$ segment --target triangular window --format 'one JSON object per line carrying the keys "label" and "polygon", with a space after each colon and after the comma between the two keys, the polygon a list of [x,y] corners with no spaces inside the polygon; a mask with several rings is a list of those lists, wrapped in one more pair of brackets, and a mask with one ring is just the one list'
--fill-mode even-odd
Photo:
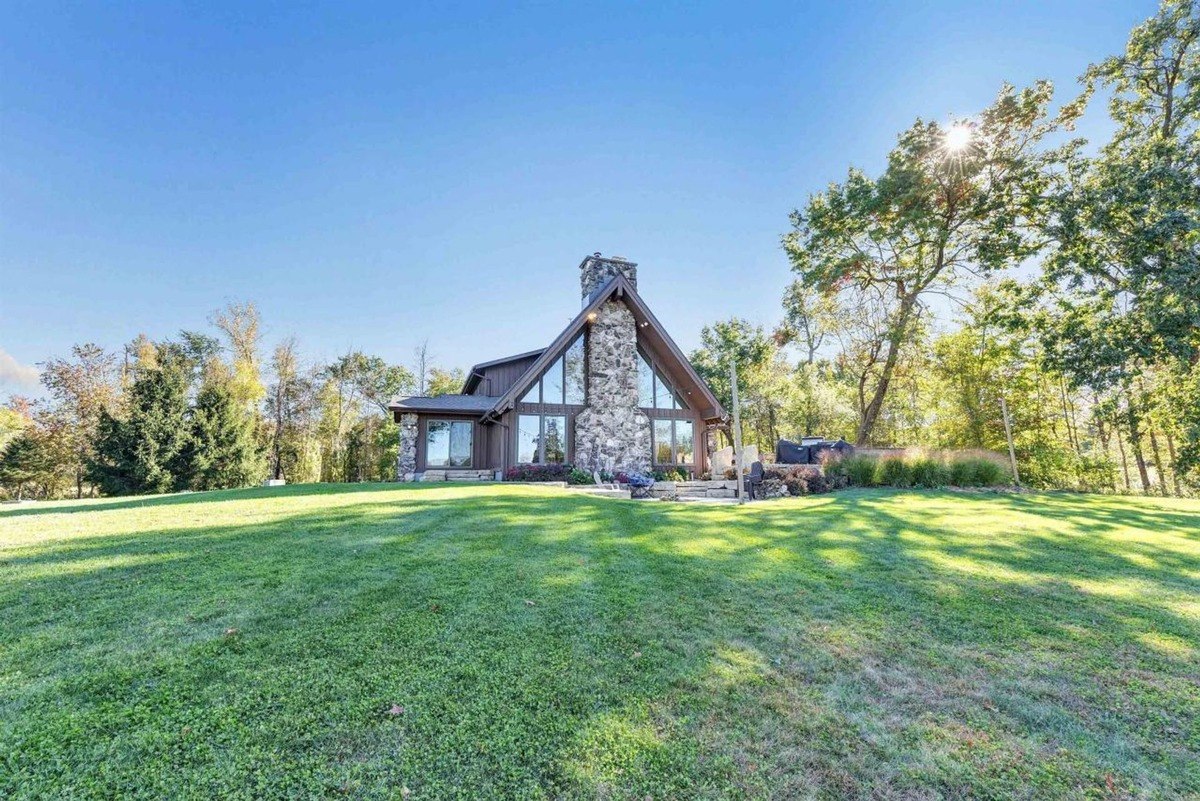
{"label": "triangular window", "polygon": [[522,397],[520,402],[529,404],[586,405],[586,372],[584,342],[581,334],[566,350],[539,378]]}

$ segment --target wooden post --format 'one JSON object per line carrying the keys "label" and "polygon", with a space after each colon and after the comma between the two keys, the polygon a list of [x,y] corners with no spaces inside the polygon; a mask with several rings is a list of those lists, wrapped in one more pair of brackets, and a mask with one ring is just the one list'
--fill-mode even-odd
{"label": "wooden post", "polygon": [[1000,403],[1001,405],[1010,459],[1015,484],[1019,486],[1020,482],[1010,420],[1006,402],[1004,398],[1000,396]]}
{"label": "wooden post", "polygon": [[732,409],[733,419],[732,430],[734,454],[734,466],[736,486],[735,493],[739,504],[745,503],[744,488],[744,479],[742,473],[743,452],[741,435],[738,390],[738,384],[736,372],[736,364],[731,362],[730,369]]}

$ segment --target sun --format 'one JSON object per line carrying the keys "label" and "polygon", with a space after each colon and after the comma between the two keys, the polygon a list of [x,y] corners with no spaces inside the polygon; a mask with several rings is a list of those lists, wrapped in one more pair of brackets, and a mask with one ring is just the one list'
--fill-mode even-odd
{"label": "sun", "polygon": [[970,125],[962,123],[958,123],[949,127],[944,134],[944,145],[946,149],[951,152],[960,152],[967,148],[971,143],[973,132]]}

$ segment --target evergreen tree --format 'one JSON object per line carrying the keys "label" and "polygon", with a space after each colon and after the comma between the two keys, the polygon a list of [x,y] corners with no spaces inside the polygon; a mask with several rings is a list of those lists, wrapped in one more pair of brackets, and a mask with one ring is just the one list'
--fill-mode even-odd
{"label": "evergreen tree", "polygon": [[184,370],[172,360],[167,360],[159,366],[141,370],[130,388],[127,413],[122,419],[106,411],[101,412],[95,455],[89,464],[88,477],[107,495],[161,493],[184,488],[179,474],[182,468],[181,456],[190,437],[187,398],[187,378]]}
{"label": "evergreen tree", "polygon": [[9,488],[17,500],[22,500],[24,485],[37,480],[49,470],[48,459],[43,447],[34,434],[26,431],[13,439],[0,455],[0,483]]}
{"label": "evergreen tree", "polygon": [[254,420],[240,401],[235,396],[226,382],[208,380],[199,392],[192,415],[191,440],[182,453],[181,475],[192,489],[203,490],[243,487],[255,483],[263,473],[262,461],[254,436]]}

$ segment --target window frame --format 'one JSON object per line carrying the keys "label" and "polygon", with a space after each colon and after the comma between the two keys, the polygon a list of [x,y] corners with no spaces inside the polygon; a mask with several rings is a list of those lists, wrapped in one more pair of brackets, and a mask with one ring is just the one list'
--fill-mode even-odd
{"label": "window frame", "polygon": [[[638,387],[639,393],[638,404],[641,409],[660,413],[667,412],[690,412],[691,408],[681,397],[673,384],[665,375],[665,370],[659,361],[651,356],[639,343],[637,347],[637,352],[639,357],[638,370]],[[642,361],[649,367],[651,375],[651,392],[650,405],[642,405]],[[659,395],[663,389],[670,397],[666,401],[666,405],[660,405]]]}
{"label": "window frame", "polygon": [[[574,421],[573,416],[564,412],[524,411],[517,410],[514,430],[515,446],[513,451],[515,458],[514,464],[563,464],[570,463],[572,454],[572,432]],[[549,463],[545,460],[546,446],[546,418],[560,418],[563,422],[561,435],[563,440],[563,457],[562,462]],[[534,417],[538,418],[537,441],[537,449],[532,462],[520,460],[521,444],[521,417]]]}
{"label": "window frame", "polygon": [[[457,418],[449,418],[431,417],[425,419],[425,427],[423,449],[424,464],[426,469],[437,469],[441,470],[458,469],[473,469],[474,463],[474,435],[475,425],[474,421]],[[433,425],[438,423],[445,423],[449,426],[446,438],[446,463],[438,464],[431,462],[430,435]],[[453,433],[455,424],[468,426],[468,450],[467,464],[452,464],[452,453]]]}
{"label": "window frame", "polygon": [[[696,457],[696,421],[690,417],[670,417],[662,416],[651,419],[651,444],[652,462],[655,466],[672,467],[688,467],[694,470],[697,464]],[[678,427],[680,423],[690,425],[692,432],[691,461],[679,461],[679,444]],[[670,461],[659,461],[658,456],[660,441],[657,430],[658,423],[670,424]]]}
{"label": "window frame", "polygon": [[[583,408],[588,404],[587,367],[589,354],[587,337],[581,333],[562,350],[542,373],[538,375],[518,401],[518,404],[526,406],[541,406]],[[582,402],[576,403],[568,401],[569,390],[568,383],[570,376],[566,356],[577,343],[581,343],[582,357]],[[545,380],[553,372],[557,372],[561,392],[560,397],[548,400],[545,395]]]}

